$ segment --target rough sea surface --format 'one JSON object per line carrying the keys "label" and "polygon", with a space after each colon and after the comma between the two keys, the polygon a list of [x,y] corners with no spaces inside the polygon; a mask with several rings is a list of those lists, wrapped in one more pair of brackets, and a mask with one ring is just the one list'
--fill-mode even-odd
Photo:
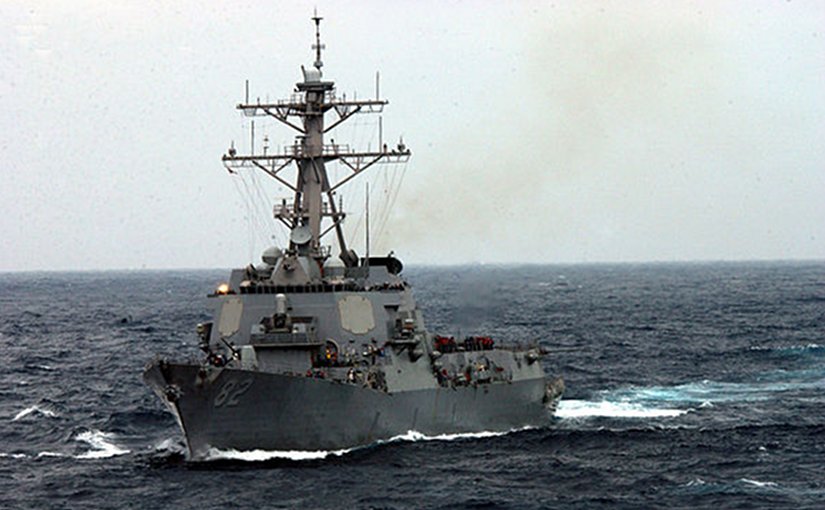
{"label": "rough sea surface", "polygon": [[208,463],[187,463],[176,423],[141,380],[142,366],[157,353],[175,357],[197,357],[194,324],[210,319],[205,297],[229,272],[198,271],[0,274],[0,508],[501,508],[825,508],[825,263],[687,264],[408,268],[403,275],[412,283],[432,331],[456,335],[486,333],[501,342],[538,341],[553,353],[543,360],[547,372],[565,377],[568,388],[552,429],[429,439],[412,432],[397,440],[347,452],[225,454]]}

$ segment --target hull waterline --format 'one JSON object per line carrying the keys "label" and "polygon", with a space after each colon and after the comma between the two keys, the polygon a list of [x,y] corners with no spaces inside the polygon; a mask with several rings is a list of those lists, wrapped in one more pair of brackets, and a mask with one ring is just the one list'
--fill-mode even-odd
{"label": "hull waterline", "polygon": [[185,437],[192,461],[205,459],[211,449],[244,451],[253,450],[292,451],[340,450],[366,445],[414,431],[427,435],[453,434],[488,431],[503,432],[519,428],[548,426],[551,422],[554,410],[563,389],[560,379],[548,385],[543,378],[510,383],[446,388],[441,387],[395,393],[387,393],[369,388],[322,379],[234,369],[205,369],[199,365],[174,364],[156,361],[145,370],[144,379],[175,415]]}

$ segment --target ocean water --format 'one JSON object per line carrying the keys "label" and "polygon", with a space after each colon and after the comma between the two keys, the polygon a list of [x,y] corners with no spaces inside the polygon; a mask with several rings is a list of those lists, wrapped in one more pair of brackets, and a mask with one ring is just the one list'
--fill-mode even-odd
{"label": "ocean water", "polygon": [[221,452],[210,463],[188,463],[175,421],[141,382],[142,367],[157,353],[173,357],[197,357],[194,324],[209,319],[205,296],[228,272],[197,271],[0,274],[0,508],[598,508],[825,508],[825,263],[758,263],[407,268],[406,272],[432,331],[460,335],[486,332],[501,342],[539,341],[552,353],[543,360],[547,372],[564,376],[568,388],[552,428],[427,438],[413,431],[395,440],[345,452]]}

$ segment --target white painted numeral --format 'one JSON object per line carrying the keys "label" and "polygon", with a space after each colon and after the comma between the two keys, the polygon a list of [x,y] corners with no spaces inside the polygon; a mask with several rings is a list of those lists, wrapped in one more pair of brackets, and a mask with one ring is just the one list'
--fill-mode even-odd
{"label": "white painted numeral", "polygon": [[233,407],[238,405],[240,397],[247,392],[253,383],[253,379],[249,378],[239,383],[237,380],[229,380],[224,384],[219,392],[215,397],[214,402],[214,407],[218,408],[223,406],[228,407]]}

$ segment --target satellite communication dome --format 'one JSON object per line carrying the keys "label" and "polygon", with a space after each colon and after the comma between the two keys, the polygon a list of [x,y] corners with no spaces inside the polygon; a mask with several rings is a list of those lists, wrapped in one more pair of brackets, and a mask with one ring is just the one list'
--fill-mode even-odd
{"label": "satellite communication dome", "polygon": [[262,261],[265,263],[273,266],[276,265],[279,258],[282,257],[283,253],[281,249],[277,247],[273,246],[266,249],[262,254]]}
{"label": "satellite communication dome", "polygon": [[327,268],[342,268],[346,267],[344,263],[338,259],[330,258],[325,262],[324,267]]}

